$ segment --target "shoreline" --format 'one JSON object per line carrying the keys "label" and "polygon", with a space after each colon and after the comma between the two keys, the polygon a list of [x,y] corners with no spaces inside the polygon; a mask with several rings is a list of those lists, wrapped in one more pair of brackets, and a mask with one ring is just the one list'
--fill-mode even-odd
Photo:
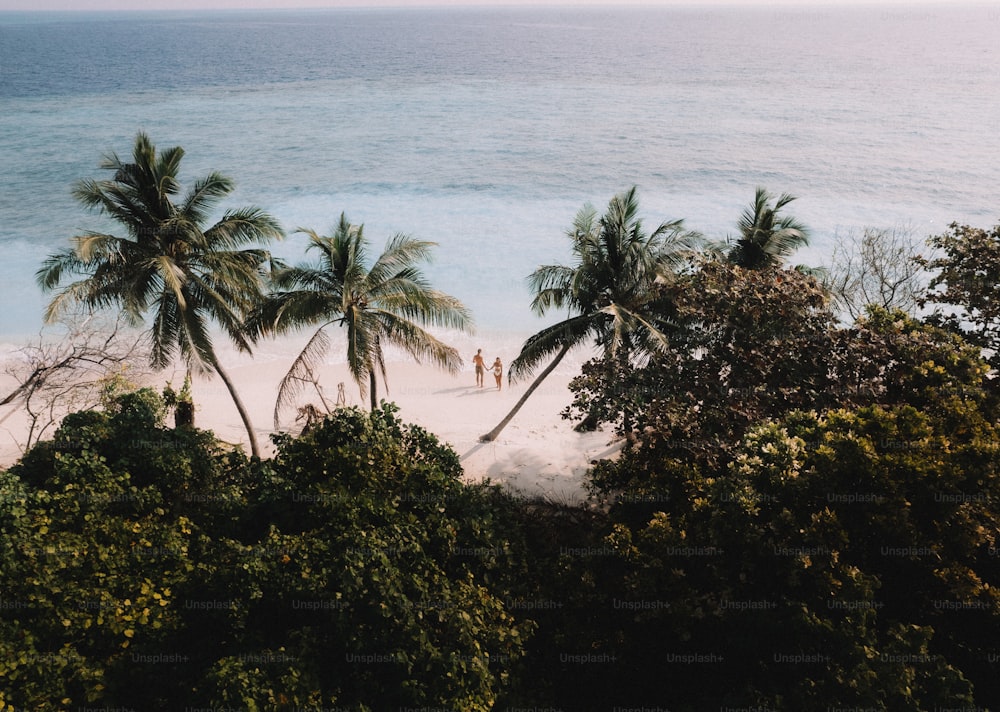
{"label": "shoreline", "polygon": [[[567,385],[590,353],[583,347],[546,378],[494,443],[479,443],[479,437],[493,428],[509,411],[533,381],[533,377],[509,386],[505,372],[502,390],[497,391],[491,372],[487,372],[483,389],[476,386],[471,357],[480,342],[489,364],[499,354],[506,366],[517,352],[510,345],[523,342],[522,334],[492,334],[489,340],[470,334],[444,338],[463,354],[463,370],[455,376],[432,366],[404,360],[387,349],[388,390],[379,378],[379,398],[396,404],[401,421],[419,425],[453,448],[460,458],[467,482],[491,481],[526,496],[546,498],[556,502],[573,503],[586,499],[585,476],[594,460],[614,457],[621,445],[610,432],[577,433],[559,413],[573,400]],[[265,459],[275,454],[269,436],[273,431],[273,412],[278,385],[299,343],[299,335],[281,342],[262,342],[255,357],[237,353],[227,344],[218,346],[221,359],[248,411]],[[248,447],[245,429],[228,391],[219,377],[194,377],[191,387],[197,428],[213,431],[219,440]],[[346,406],[369,407],[351,378],[345,363],[338,362],[336,332],[327,362],[316,371],[328,403],[335,404],[339,383],[343,383]],[[0,467],[8,467],[20,458],[17,434],[25,432],[27,415],[11,405],[0,408]],[[170,381],[176,389],[184,380],[185,369],[179,367],[154,374],[138,383],[160,389]],[[299,432],[290,409],[282,411],[279,431]],[[296,402],[320,404],[314,391],[302,389]],[[4,372],[0,377],[3,396],[10,392],[14,380]]]}
{"label": "shoreline", "polygon": [[[396,404],[400,420],[423,427],[457,452],[468,482],[492,481],[530,497],[543,497],[559,502],[578,502],[586,498],[585,476],[593,461],[614,456],[620,446],[608,432],[579,433],[559,414],[573,400],[567,386],[572,376],[565,373],[553,373],[545,380],[494,442],[483,443],[478,440],[504,417],[531,384],[532,378],[509,387],[505,376],[502,390],[497,391],[490,373],[484,388],[477,387],[471,365],[457,375],[414,363],[388,362],[388,393],[380,380],[378,398]],[[272,416],[278,383],[284,372],[282,365],[253,363],[228,369],[248,409],[265,457],[274,453],[268,437],[272,430]],[[198,379],[192,384],[197,426],[213,430],[222,441],[246,444],[246,434],[241,420],[220,378]],[[336,403],[337,384],[343,383],[346,405],[368,409],[367,396],[362,397],[344,363],[322,366],[317,373],[328,403]],[[279,430],[299,431],[290,409],[282,411]],[[319,404],[315,392],[302,390],[297,402]]]}

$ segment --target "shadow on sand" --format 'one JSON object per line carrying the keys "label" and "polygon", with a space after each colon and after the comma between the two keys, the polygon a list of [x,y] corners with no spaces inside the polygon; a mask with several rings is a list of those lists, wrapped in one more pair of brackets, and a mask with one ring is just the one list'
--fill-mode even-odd
{"label": "shadow on sand", "polygon": [[445,389],[434,392],[434,395],[457,394],[462,397],[473,395],[477,395],[490,392],[495,392],[497,389],[488,387],[481,388],[474,386],[465,386],[463,387],[458,387]]}

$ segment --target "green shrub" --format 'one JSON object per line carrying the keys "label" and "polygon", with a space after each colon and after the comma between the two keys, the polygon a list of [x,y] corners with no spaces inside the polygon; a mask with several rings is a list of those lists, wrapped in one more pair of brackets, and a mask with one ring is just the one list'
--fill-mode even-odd
{"label": "green shrub", "polygon": [[390,406],[372,414],[343,409],[301,440],[279,438],[280,453],[273,463],[255,463],[218,445],[211,435],[191,428],[165,429],[162,404],[151,391],[118,396],[105,412],[80,413],[67,418],[53,440],[39,445],[0,478],[0,686],[3,706],[45,710],[97,705],[157,709],[230,706],[261,710],[319,706],[374,710],[438,705],[470,710],[489,710],[521,651],[531,623],[515,620],[488,584],[512,554],[500,525],[506,500],[491,489],[462,485],[457,456],[425,431],[399,423]]}

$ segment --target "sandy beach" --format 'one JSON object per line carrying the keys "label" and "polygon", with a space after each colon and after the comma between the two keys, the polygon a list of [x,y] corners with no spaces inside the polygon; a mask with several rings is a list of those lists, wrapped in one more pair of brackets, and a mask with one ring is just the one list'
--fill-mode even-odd
{"label": "sandy beach", "polygon": [[[486,373],[484,388],[477,387],[471,361],[474,341],[468,336],[461,339],[465,366],[461,374],[453,375],[430,366],[403,360],[398,354],[387,354],[388,393],[379,382],[379,397],[397,403],[402,421],[420,425],[450,445],[459,455],[469,482],[489,479],[531,497],[540,496],[559,502],[575,502],[585,497],[584,477],[592,461],[614,456],[620,446],[610,432],[578,433],[559,414],[572,401],[567,386],[581,359],[570,358],[546,379],[494,443],[479,443],[479,437],[494,427],[512,407],[531,383],[531,379],[509,386],[505,375],[502,389],[497,391],[491,371]],[[266,346],[254,357],[227,352],[225,356],[228,371],[247,406],[265,457],[274,453],[268,436],[273,430],[273,412],[279,381],[288,367],[293,344],[285,344],[279,350]],[[239,416],[220,378],[197,378],[192,387],[198,427],[212,430],[222,441],[245,444],[247,437]],[[0,408],[0,466],[10,465],[21,455],[18,442],[23,440],[25,415],[11,405]],[[335,405],[339,383],[343,383],[346,405],[368,406],[344,364],[334,362],[322,367],[317,374],[328,402]],[[158,373],[150,384],[159,387],[169,381],[177,388],[183,381],[183,369]],[[279,428],[297,433],[294,411],[285,410]],[[320,404],[315,392],[302,391],[298,402]],[[0,381],[4,395],[14,382],[6,373]],[[499,354],[484,351],[488,365]]]}

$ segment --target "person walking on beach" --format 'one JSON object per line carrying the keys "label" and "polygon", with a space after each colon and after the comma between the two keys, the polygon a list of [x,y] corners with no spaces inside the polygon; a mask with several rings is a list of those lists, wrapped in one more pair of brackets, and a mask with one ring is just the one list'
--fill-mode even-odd
{"label": "person walking on beach", "polygon": [[501,390],[502,385],[503,365],[500,358],[498,356],[492,365],[492,369],[496,380],[497,390]]}
{"label": "person walking on beach", "polygon": [[482,349],[478,349],[476,354],[472,359],[475,366],[476,384],[480,388],[484,386],[485,363],[481,353]]}

